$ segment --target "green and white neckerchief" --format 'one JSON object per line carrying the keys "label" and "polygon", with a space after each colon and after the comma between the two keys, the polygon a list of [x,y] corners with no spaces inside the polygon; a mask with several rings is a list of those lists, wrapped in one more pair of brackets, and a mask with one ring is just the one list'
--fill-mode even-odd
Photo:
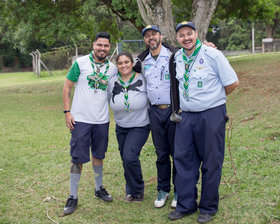
{"label": "green and white neckerchief", "polygon": [[182,57],[185,63],[185,66],[184,81],[183,83],[184,89],[183,95],[187,98],[189,94],[189,75],[190,70],[189,67],[191,63],[196,57],[202,45],[198,38],[196,44],[196,45],[192,54],[189,58],[188,60],[187,55],[184,48],[183,51]]}
{"label": "green and white neckerchief", "polygon": [[[90,61],[93,69],[93,74],[87,76],[87,80],[89,81],[89,86],[95,90],[94,92],[97,92],[97,89],[100,89],[105,91],[107,89],[108,81],[108,76],[106,75],[108,71],[109,67],[109,61],[107,58],[103,63],[99,63],[94,59],[93,52],[91,52],[89,56]],[[100,72],[101,66],[102,68],[105,64],[106,66],[105,71],[104,73]]]}
{"label": "green and white neckerchief", "polygon": [[133,73],[131,77],[127,83],[124,82],[122,78],[120,73],[118,71],[118,78],[121,84],[124,89],[124,108],[126,112],[130,112],[129,106],[128,95],[128,88],[134,79],[136,74],[136,72],[133,72]]}

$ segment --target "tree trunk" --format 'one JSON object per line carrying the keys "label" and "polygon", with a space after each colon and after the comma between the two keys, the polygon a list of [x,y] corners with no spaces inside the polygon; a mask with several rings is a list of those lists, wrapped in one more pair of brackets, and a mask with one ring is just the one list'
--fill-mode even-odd
{"label": "tree trunk", "polygon": [[218,0],[193,0],[192,9],[191,21],[193,21],[198,31],[198,35],[200,40],[203,41],[205,40],[212,17],[216,9],[218,2]]}
{"label": "tree trunk", "polygon": [[273,26],[269,25],[266,25],[266,38],[273,38],[274,34]]}
{"label": "tree trunk", "polygon": [[274,40],[275,31],[279,25],[280,21],[280,17],[279,13],[275,13],[275,16],[273,20],[272,19],[273,23],[269,25],[266,25],[266,38],[273,38]]}
{"label": "tree trunk", "polygon": [[0,56],[0,73],[2,71],[4,67],[3,56]]}
{"label": "tree trunk", "polygon": [[163,36],[164,42],[171,44],[176,47],[176,38],[175,34],[173,16],[172,9],[172,5],[170,0],[137,0],[138,7],[142,17],[146,25],[157,25],[160,29]]}

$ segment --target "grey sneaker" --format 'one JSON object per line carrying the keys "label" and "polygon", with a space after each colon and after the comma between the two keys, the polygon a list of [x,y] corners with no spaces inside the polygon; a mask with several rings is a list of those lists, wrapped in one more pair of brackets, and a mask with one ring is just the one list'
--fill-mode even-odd
{"label": "grey sneaker", "polygon": [[66,204],[64,208],[64,215],[68,215],[72,214],[75,210],[78,204],[78,199],[74,199],[73,196],[69,196],[69,198],[67,200]]}
{"label": "grey sneaker", "polygon": [[163,207],[165,204],[169,196],[169,193],[167,192],[165,192],[161,190],[158,192],[158,194],[157,198],[154,202],[154,207],[159,208]]}
{"label": "grey sneaker", "polygon": [[96,191],[95,189],[95,197],[99,198],[105,202],[112,202],[113,200],[112,196],[109,194],[108,193],[104,187],[102,186],[101,185],[100,190]]}

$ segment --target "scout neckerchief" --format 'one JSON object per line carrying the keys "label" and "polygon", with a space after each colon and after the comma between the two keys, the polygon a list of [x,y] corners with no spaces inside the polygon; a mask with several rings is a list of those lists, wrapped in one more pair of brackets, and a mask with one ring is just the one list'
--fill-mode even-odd
{"label": "scout neckerchief", "polygon": [[183,84],[184,88],[183,96],[188,97],[189,93],[189,75],[190,70],[189,67],[191,63],[196,57],[201,47],[202,43],[197,39],[196,45],[192,54],[188,60],[186,54],[185,49],[183,49],[183,54],[182,56],[185,63],[185,67],[184,80]]}
{"label": "scout neckerchief", "polygon": [[[87,78],[92,89],[93,88],[94,88],[94,92],[97,92],[97,88],[98,89],[106,90],[107,85],[108,81],[107,82],[108,77],[106,75],[108,71],[109,67],[109,60],[107,59],[102,63],[100,63],[96,62],[92,53],[92,51],[89,56],[90,61],[93,69],[93,74],[87,76]],[[105,64],[106,66],[105,71],[104,73],[100,72],[101,66],[102,68]]]}
{"label": "scout neckerchief", "polygon": [[133,72],[132,76],[131,77],[127,83],[124,82],[122,78],[120,73],[118,71],[118,77],[121,84],[124,89],[124,108],[126,112],[130,112],[129,108],[128,93],[128,88],[132,82],[135,77],[136,73],[137,72]]}

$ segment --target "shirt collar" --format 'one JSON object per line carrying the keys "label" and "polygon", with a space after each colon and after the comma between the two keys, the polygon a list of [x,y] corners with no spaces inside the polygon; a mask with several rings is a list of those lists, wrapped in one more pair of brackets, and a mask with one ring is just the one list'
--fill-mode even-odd
{"label": "shirt collar", "polygon": [[[162,45],[161,50],[159,56],[160,57],[169,57],[170,55],[169,50],[165,47]],[[150,52],[150,50],[149,53],[146,58],[146,60],[148,60],[153,57],[152,56]]]}

